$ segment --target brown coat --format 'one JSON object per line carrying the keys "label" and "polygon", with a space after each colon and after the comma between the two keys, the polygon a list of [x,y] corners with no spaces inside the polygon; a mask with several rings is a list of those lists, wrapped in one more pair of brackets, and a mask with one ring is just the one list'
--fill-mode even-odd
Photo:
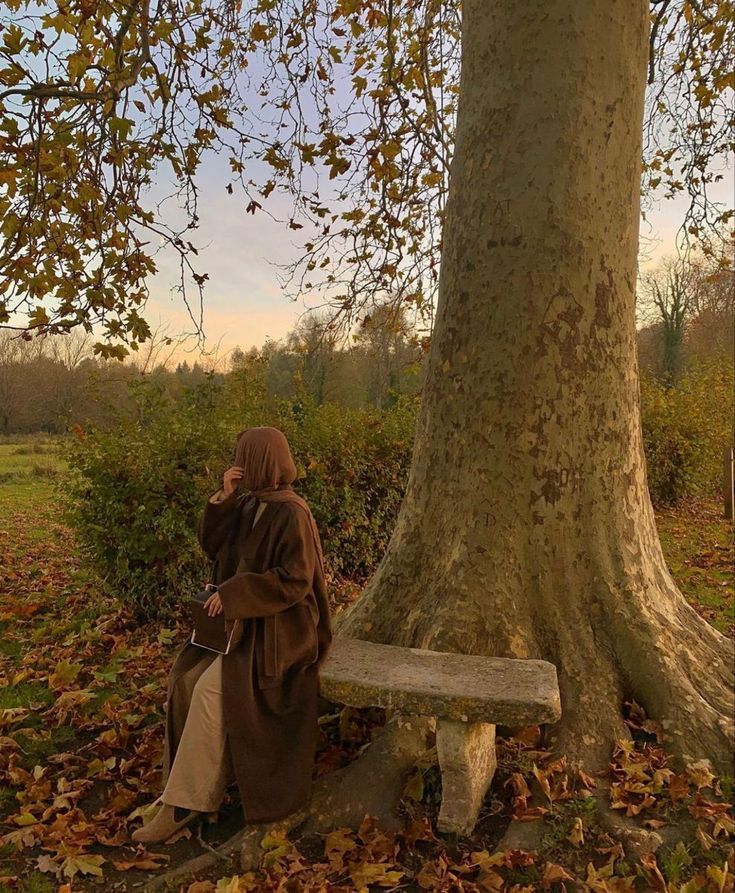
{"label": "brown coat", "polygon": [[[198,535],[205,553],[215,562],[213,582],[217,582],[226,620],[243,619],[242,636],[235,650],[223,656],[223,693],[230,779],[237,782],[246,822],[273,822],[300,809],[310,798],[318,728],[319,669],[331,644],[332,634],[325,581],[319,565],[306,511],[295,502],[268,502],[257,524],[253,527],[258,501],[251,495],[239,495],[237,491],[219,503],[207,502]],[[177,654],[169,679],[164,767],[165,783],[182,732],[194,682],[217,655],[186,642]]]}

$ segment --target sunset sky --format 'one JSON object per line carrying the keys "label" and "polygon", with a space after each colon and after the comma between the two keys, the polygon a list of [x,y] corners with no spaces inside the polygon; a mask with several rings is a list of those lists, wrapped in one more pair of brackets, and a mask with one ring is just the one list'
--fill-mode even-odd
{"label": "sunset sky", "polygon": [[[307,308],[303,301],[293,302],[285,297],[279,284],[276,264],[295,260],[298,256],[299,237],[304,231],[292,232],[260,211],[255,215],[246,213],[244,196],[226,192],[227,172],[218,158],[210,158],[200,170],[200,227],[193,240],[199,249],[198,269],[210,274],[205,293],[204,325],[207,350],[214,351],[221,362],[236,345],[246,350],[252,346],[261,346],[267,338],[280,339],[292,329]],[[145,316],[153,327],[162,326],[172,336],[193,330],[179,294],[171,291],[178,278],[178,266],[171,257],[158,256],[159,272],[151,283],[151,296]],[[684,199],[677,201],[662,201],[641,226],[641,269],[656,265],[661,256],[674,252],[676,232],[682,221],[686,203]],[[713,199],[728,205],[732,203],[734,181],[731,169],[712,192]],[[174,358],[193,362],[200,353],[193,338],[176,350]],[[274,193],[268,201],[277,213],[288,216],[287,201]],[[319,302],[316,295],[311,307]]]}

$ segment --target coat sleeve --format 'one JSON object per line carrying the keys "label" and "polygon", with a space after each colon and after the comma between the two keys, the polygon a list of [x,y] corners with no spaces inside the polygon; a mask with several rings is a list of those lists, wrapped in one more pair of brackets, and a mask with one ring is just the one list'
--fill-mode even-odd
{"label": "coat sleeve", "polygon": [[261,573],[251,572],[240,572],[219,584],[218,589],[226,620],[244,619],[268,616],[284,611],[304,598],[313,587],[316,559],[316,553],[308,518],[300,507],[288,512],[287,518],[275,556],[275,566]]}
{"label": "coat sleeve", "polygon": [[200,520],[198,531],[198,538],[201,546],[205,553],[211,560],[215,559],[228,534],[231,530],[238,513],[238,495],[236,490],[225,498],[221,489],[209,497]]}

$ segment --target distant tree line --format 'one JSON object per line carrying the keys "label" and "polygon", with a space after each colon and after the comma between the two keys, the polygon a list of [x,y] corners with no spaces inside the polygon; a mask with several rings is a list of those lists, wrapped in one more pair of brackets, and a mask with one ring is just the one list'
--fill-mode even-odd
{"label": "distant tree line", "polygon": [[136,411],[130,392],[131,383],[145,377],[156,381],[173,397],[208,377],[221,378],[243,368],[259,367],[269,393],[282,398],[306,393],[317,406],[327,402],[355,408],[371,406],[381,409],[390,407],[399,395],[420,392],[426,343],[416,333],[403,312],[395,314],[386,306],[378,310],[355,331],[341,335],[333,329],[327,315],[311,311],[283,340],[268,340],[261,348],[234,349],[225,357],[202,357],[192,362],[181,360],[177,342],[159,331],[129,360],[104,359],[93,355],[93,337],[79,332],[24,340],[16,335],[0,331],[0,435],[37,432],[62,433],[75,425],[104,427],[121,411]]}
{"label": "distant tree line", "polygon": [[[402,308],[397,310],[387,304],[372,311],[355,330],[339,332],[328,312],[312,311],[282,340],[268,340],[261,348],[233,349],[226,358],[201,357],[192,362],[180,359],[179,343],[160,331],[141,346],[133,360],[103,359],[93,353],[93,336],[78,332],[27,340],[8,332],[0,332],[0,435],[38,432],[63,433],[75,424],[105,426],[120,411],[135,411],[129,384],[144,377],[159,381],[172,397],[209,376],[222,377],[240,369],[259,366],[267,392],[276,397],[295,397],[306,392],[317,406],[328,403],[354,408],[370,406],[381,409],[389,408],[399,395],[420,393],[429,338],[420,336]],[[733,269],[724,250],[721,258],[713,260],[664,258],[657,268],[641,276],[637,297],[639,361],[643,375],[672,388],[685,370],[700,360],[732,362],[735,300]]]}

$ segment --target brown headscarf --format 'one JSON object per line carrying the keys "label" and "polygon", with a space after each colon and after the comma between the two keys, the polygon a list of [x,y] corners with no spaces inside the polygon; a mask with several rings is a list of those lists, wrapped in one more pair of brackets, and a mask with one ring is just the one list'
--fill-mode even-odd
{"label": "brown headscarf", "polygon": [[282,431],[274,427],[261,426],[246,429],[239,434],[235,451],[235,464],[244,469],[242,483],[257,499],[267,502],[279,502],[286,501],[298,503],[307,513],[321,570],[324,576],[324,560],[319,533],[308,503],[293,490],[292,483],[297,478],[297,470],[286,438]]}

